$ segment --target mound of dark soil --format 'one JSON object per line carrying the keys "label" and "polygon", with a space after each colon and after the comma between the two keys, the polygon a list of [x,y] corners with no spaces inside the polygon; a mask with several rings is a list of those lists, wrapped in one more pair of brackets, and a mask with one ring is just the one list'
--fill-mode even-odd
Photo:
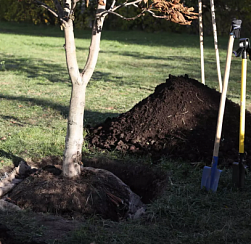
{"label": "mound of dark soil", "polygon": [[[192,162],[203,161],[209,164],[211,163],[215,137],[220,97],[220,93],[200,83],[196,80],[188,78],[188,76],[175,77],[170,75],[166,82],[157,86],[152,94],[137,104],[129,111],[116,118],[109,118],[103,123],[91,129],[89,139],[90,147],[94,146],[98,148],[112,150],[117,150],[127,153],[147,154],[152,156],[155,160],[163,156],[174,159],[180,159]],[[239,106],[227,99],[225,110],[221,144],[220,146],[219,164],[228,165],[239,159],[238,158],[239,118],[240,110]],[[246,146],[248,155],[251,155],[251,129],[247,125],[246,132]],[[251,120],[251,114],[246,111],[246,125],[250,124]]]}

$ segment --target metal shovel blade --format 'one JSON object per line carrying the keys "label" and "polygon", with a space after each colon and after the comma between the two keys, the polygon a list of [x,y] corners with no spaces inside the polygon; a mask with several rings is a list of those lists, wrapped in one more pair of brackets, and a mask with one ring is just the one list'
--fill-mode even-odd
{"label": "metal shovel blade", "polygon": [[201,188],[206,187],[206,188],[209,192],[210,188],[214,193],[217,189],[219,180],[222,170],[217,169],[213,169],[214,167],[205,166],[203,169],[201,184]]}

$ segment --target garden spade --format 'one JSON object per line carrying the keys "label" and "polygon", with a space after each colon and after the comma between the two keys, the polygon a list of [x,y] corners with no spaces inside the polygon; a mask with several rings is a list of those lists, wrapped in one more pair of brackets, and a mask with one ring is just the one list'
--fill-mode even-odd
{"label": "garden spade", "polygon": [[239,139],[239,162],[234,162],[233,165],[233,184],[240,188],[243,188],[244,184],[245,173],[244,156],[245,156],[244,152],[244,148],[245,126],[245,114],[246,86],[247,64],[247,54],[248,52],[251,59],[250,54],[251,54],[250,47],[249,39],[247,38],[243,38],[239,40],[239,49],[235,52],[234,53],[236,57],[240,57],[242,54],[242,60],[241,81],[241,89],[240,110],[240,118]]}
{"label": "garden spade", "polygon": [[221,134],[223,121],[223,117],[225,108],[226,95],[227,91],[229,76],[230,72],[231,60],[233,50],[234,38],[239,38],[240,36],[241,22],[243,21],[239,20],[233,20],[232,23],[229,39],[227,55],[225,71],[224,77],[223,86],[219,108],[217,126],[216,134],[215,138],[213,154],[212,165],[211,167],[207,166],[205,166],[203,170],[201,184],[201,188],[205,187],[208,191],[209,190],[211,189],[214,193],[217,189],[219,180],[221,172],[221,170],[217,169],[218,161],[219,148],[220,144]]}

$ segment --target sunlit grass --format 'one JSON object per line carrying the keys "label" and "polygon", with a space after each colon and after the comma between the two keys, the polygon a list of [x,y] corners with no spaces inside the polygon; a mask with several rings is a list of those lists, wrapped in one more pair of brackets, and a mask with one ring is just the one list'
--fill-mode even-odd
{"label": "sunlit grass", "polygon": [[[62,150],[61,146],[65,132],[71,88],[65,60],[63,32],[57,27],[42,27],[23,24],[17,24],[1,23],[0,34],[0,81],[1,91],[0,95],[1,107],[0,113],[1,125],[0,137],[4,137],[9,133],[13,134],[11,141],[17,144],[16,132],[21,133],[29,129],[36,127],[44,128],[39,136],[38,132],[33,134],[33,130],[29,130],[26,141],[33,141],[29,137],[40,137],[40,144],[53,142],[54,136],[49,129],[53,128],[61,139],[60,147],[53,151],[59,155]],[[96,69],[87,89],[86,102],[85,125],[89,124],[93,125],[102,122],[109,116],[116,116],[131,109],[134,105],[153,92],[155,87],[166,80],[170,74],[175,75],[182,75],[187,74],[191,77],[200,81],[200,53],[198,36],[193,35],[166,33],[124,32],[103,31],[100,53]],[[212,37],[206,37],[204,45],[205,51],[205,67],[206,85],[218,89],[218,81]],[[233,57],[229,85],[228,96],[236,102],[239,100],[241,60]],[[80,69],[84,67],[88,53],[90,41],[90,31],[76,31],[76,46]],[[220,38],[219,43],[222,75],[223,77],[228,38]],[[14,153],[20,154],[22,150],[15,150],[2,140],[2,150]],[[48,155],[52,152],[41,145],[36,152],[37,156]],[[251,84],[247,81],[247,91],[248,99],[251,89]],[[33,146],[24,140],[24,147]],[[43,134],[46,134],[46,142],[43,141]],[[32,153],[26,156],[32,157]],[[9,122],[13,120],[17,122]]]}
{"label": "sunlit grass", "polygon": [[[65,62],[63,32],[57,27],[47,27],[22,24],[1,23],[0,30],[0,168],[12,164],[13,157],[19,157],[27,160],[38,159],[46,156],[63,154],[71,86]],[[169,181],[168,186],[163,195],[148,206],[146,215],[142,219],[117,223],[96,218],[86,220],[78,231],[68,239],[64,243],[126,243],[130,244],[171,243],[250,243],[250,225],[249,220],[251,203],[249,190],[251,182],[247,177],[243,193],[231,186],[231,171],[226,169],[221,175],[218,192],[214,194],[200,190],[201,165],[192,166],[183,162],[171,162],[164,159],[159,166],[168,173]],[[108,117],[116,116],[131,109],[134,105],[153,92],[158,84],[165,82],[169,75],[182,75],[187,74],[191,77],[200,81],[200,60],[199,37],[195,35],[186,35],[166,33],[124,32],[103,31],[99,58],[96,69],[87,89],[85,117],[85,125],[94,125],[103,121]],[[213,37],[205,37],[204,49],[206,85],[218,90],[218,81],[213,44]],[[240,87],[241,59],[233,57],[232,62],[228,93],[228,97],[239,103]],[[76,31],[76,42],[79,67],[83,68],[87,57],[90,40],[90,31]],[[222,79],[224,72],[228,37],[219,38]],[[247,82],[247,98],[250,99],[251,83]],[[118,157],[114,151],[109,155]],[[235,49],[239,45],[236,40]],[[248,81],[251,77],[248,71]]]}

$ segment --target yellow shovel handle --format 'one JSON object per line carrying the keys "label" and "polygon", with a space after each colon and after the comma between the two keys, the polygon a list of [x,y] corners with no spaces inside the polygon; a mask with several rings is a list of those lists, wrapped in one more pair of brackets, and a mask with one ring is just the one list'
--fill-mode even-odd
{"label": "yellow shovel handle", "polygon": [[241,82],[241,90],[240,109],[240,122],[239,141],[239,153],[244,153],[244,146],[245,128],[245,113],[246,87],[246,83],[247,65],[247,59],[245,58],[243,60],[242,58],[242,63]]}

